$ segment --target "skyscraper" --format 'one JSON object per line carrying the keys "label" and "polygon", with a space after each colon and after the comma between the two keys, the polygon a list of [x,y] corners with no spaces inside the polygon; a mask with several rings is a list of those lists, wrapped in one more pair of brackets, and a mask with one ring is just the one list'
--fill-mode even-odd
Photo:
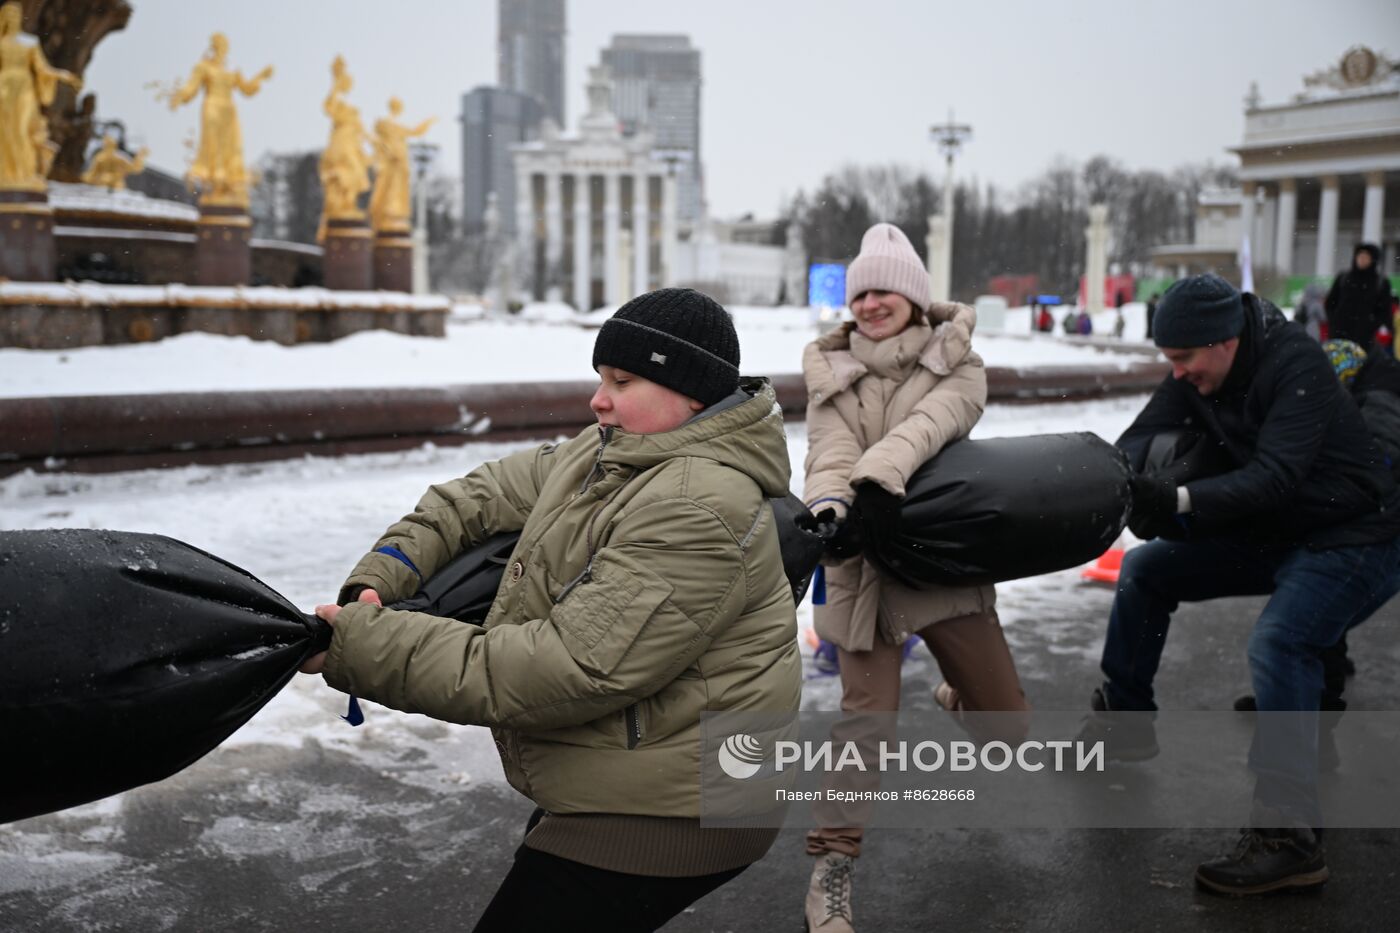
{"label": "skyscraper", "polygon": [[464,232],[469,235],[482,232],[489,193],[495,192],[503,231],[513,233],[516,219],[515,200],[516,188],[511,146],[538,137],[545,113],[542,105],[534,96],[497,87],[481,86],[462,96],[463,218]]}
{"label": "skyscraper", "polygon": [[631,136],[644,129],[653,135],[655,148],[681,157],[675,164],[678,187],[678,214],[683,220],[694,221],[701,216],[703,205],[703,171],[701,163],[700,105],[701,75],[700,51],[692,47],[686,35],[615,35],[610,46],[602,50],[602,62],[610,70],[613,87],[613,109],[621,121],[624,133]]}
{"label": "skyscraper", "polygon": [[536,97],[543,106],[544,112],[561,128],[565,126],[565,0],[498,0],[498,84],[502,87]]}

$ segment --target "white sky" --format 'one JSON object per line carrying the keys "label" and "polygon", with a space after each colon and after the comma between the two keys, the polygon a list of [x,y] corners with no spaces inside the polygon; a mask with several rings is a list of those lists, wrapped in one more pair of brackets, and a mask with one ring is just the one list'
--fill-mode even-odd
{"label": "white sky", "polygon": [[[584,108],[584,73],[615,32],[685,32],[702,52],[702,151],[712,214],[772,216],[783,196],[816,186],[824,174],[847,162],[898,162],[938,169],[928,125],[945,120],[950,107],[975,130],[958,170],[1007,188],[1035,175],[1058,153],[1079,160],[1104,152],[1138,169],[1207,159],[1224,161],[1242,133],[1244,96],[1254,79],[1266,102],[1283,102],[1302,89],[1302,75],[1332,65],[1352,43],[1400,56],[1400,5],[1391,0],[1181,0],[1171,3],[925,0],[567,0],[568,121],[572,125]],[[369,124],[384,112],[389,95],[402,96],[409,122],[437,115],[427,139],[442,146],[440,169],[460,175],[460,94],[495,80],[496,2],[492,0],[197,0],[133,0],[129,28],[102,41],[86,74],[102,117],[124,119],[133,140],[150,146],[154,164],[183,172],[197,119],[196,103],[172,114],[145,84],[185,77],[216,29],[230,36],[232,64],[249,76],[269,63],[278,71],[256,99],[239,104],[249,162],[265,151],[311,149],[323,145],[329,124],[320,111],[334,54],[344,54],[357,84],[351,95]]]}

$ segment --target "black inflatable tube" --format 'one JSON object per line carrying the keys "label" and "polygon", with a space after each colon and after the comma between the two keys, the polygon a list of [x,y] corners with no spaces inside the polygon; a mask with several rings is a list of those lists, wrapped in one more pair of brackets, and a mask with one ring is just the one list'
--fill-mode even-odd
{"label": "black inflatable tube", "polygon": [[[168,777],[200,759],[238,729],[287,684],[308,657],[330,645],[331,627],[304,613],[252,575],[205,552],[168,537],[119,531],[34,530],[0,532],[0,744],[6,763],[0,770],[0,822],[14,821],[81,804]],[[519,536],[500,533],[456,558],[430,579],[416,596],[393,606],[477,623],[484,619],[495,597],[505,563]],[[803,503],[792,496],[772,501],[786,570],[799,602],[820,557],[822,542]]]}
{"label": "black inflatable tube", "polygon": [[918,469],[908,480],[898,533],[882,535],[867,522],[867,555],[901,581],[916,587],[990,584],[1070,568],[1096,558],[1114,542],[1125,527],[1130,504],[1129,468],[1123,453],[1091,432],[955,441]]}
{"label": "black inflatable tube", "polygon": [[0,823],[16,820],[84,803],[166,777],[192,764],[243,725],[294,676],[304,659],[330,644],[330,625],[306,614],[245,571],[191,546],[163,536],[114,531],[36,530],[0,532],[0,743],[6,762],[0,770]]}

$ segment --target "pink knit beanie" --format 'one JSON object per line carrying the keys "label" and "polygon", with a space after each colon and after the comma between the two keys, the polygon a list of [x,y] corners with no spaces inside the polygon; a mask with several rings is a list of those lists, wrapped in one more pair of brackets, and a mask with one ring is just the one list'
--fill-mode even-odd
{"label": "pink knit beanie", "polygon": [[931,287],[928,273],[909,240],[899,228],[889,223],[877,223],[867,230],[863,237],[859,254],[848,267],[846,277],[846,301],[848,308],[853,300],[864,292],[872,289],[895,292],[906,297],[919,311],[926,311],[931,302]]}

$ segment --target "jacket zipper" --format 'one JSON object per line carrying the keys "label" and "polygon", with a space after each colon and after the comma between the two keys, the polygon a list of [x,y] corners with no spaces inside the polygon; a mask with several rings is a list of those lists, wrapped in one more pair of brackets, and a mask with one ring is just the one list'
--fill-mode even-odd
{"label": "jacket zipper", "polygon": [[[575,587],[590,580],[592,568],[597,554],[597,549],[593,534],[598,515],[602,510],[601,506],[591,517],[586,530],[586,542],[588,550],[588,557],[584,569],[572,580],[565,586],[554,600],[555,605],[561,602]],[[635,469],[632,473],[606,500],[610,502],[616,497],[635,474]]]}
{"label": "jacket zipper", "polygon": [[642,738],[638,704],[631,704],[626,709],[627,731],[627,747],[630,751],[638,746]]}
{"label": "jacket zipper", "polygon": [[582,494],[594,482],[602,467],[602,460],[607,444],[610,442],[613,430],[613,426],[599,427],[600,435],[600,441],[592,467],[584,479],[577,494]]}

